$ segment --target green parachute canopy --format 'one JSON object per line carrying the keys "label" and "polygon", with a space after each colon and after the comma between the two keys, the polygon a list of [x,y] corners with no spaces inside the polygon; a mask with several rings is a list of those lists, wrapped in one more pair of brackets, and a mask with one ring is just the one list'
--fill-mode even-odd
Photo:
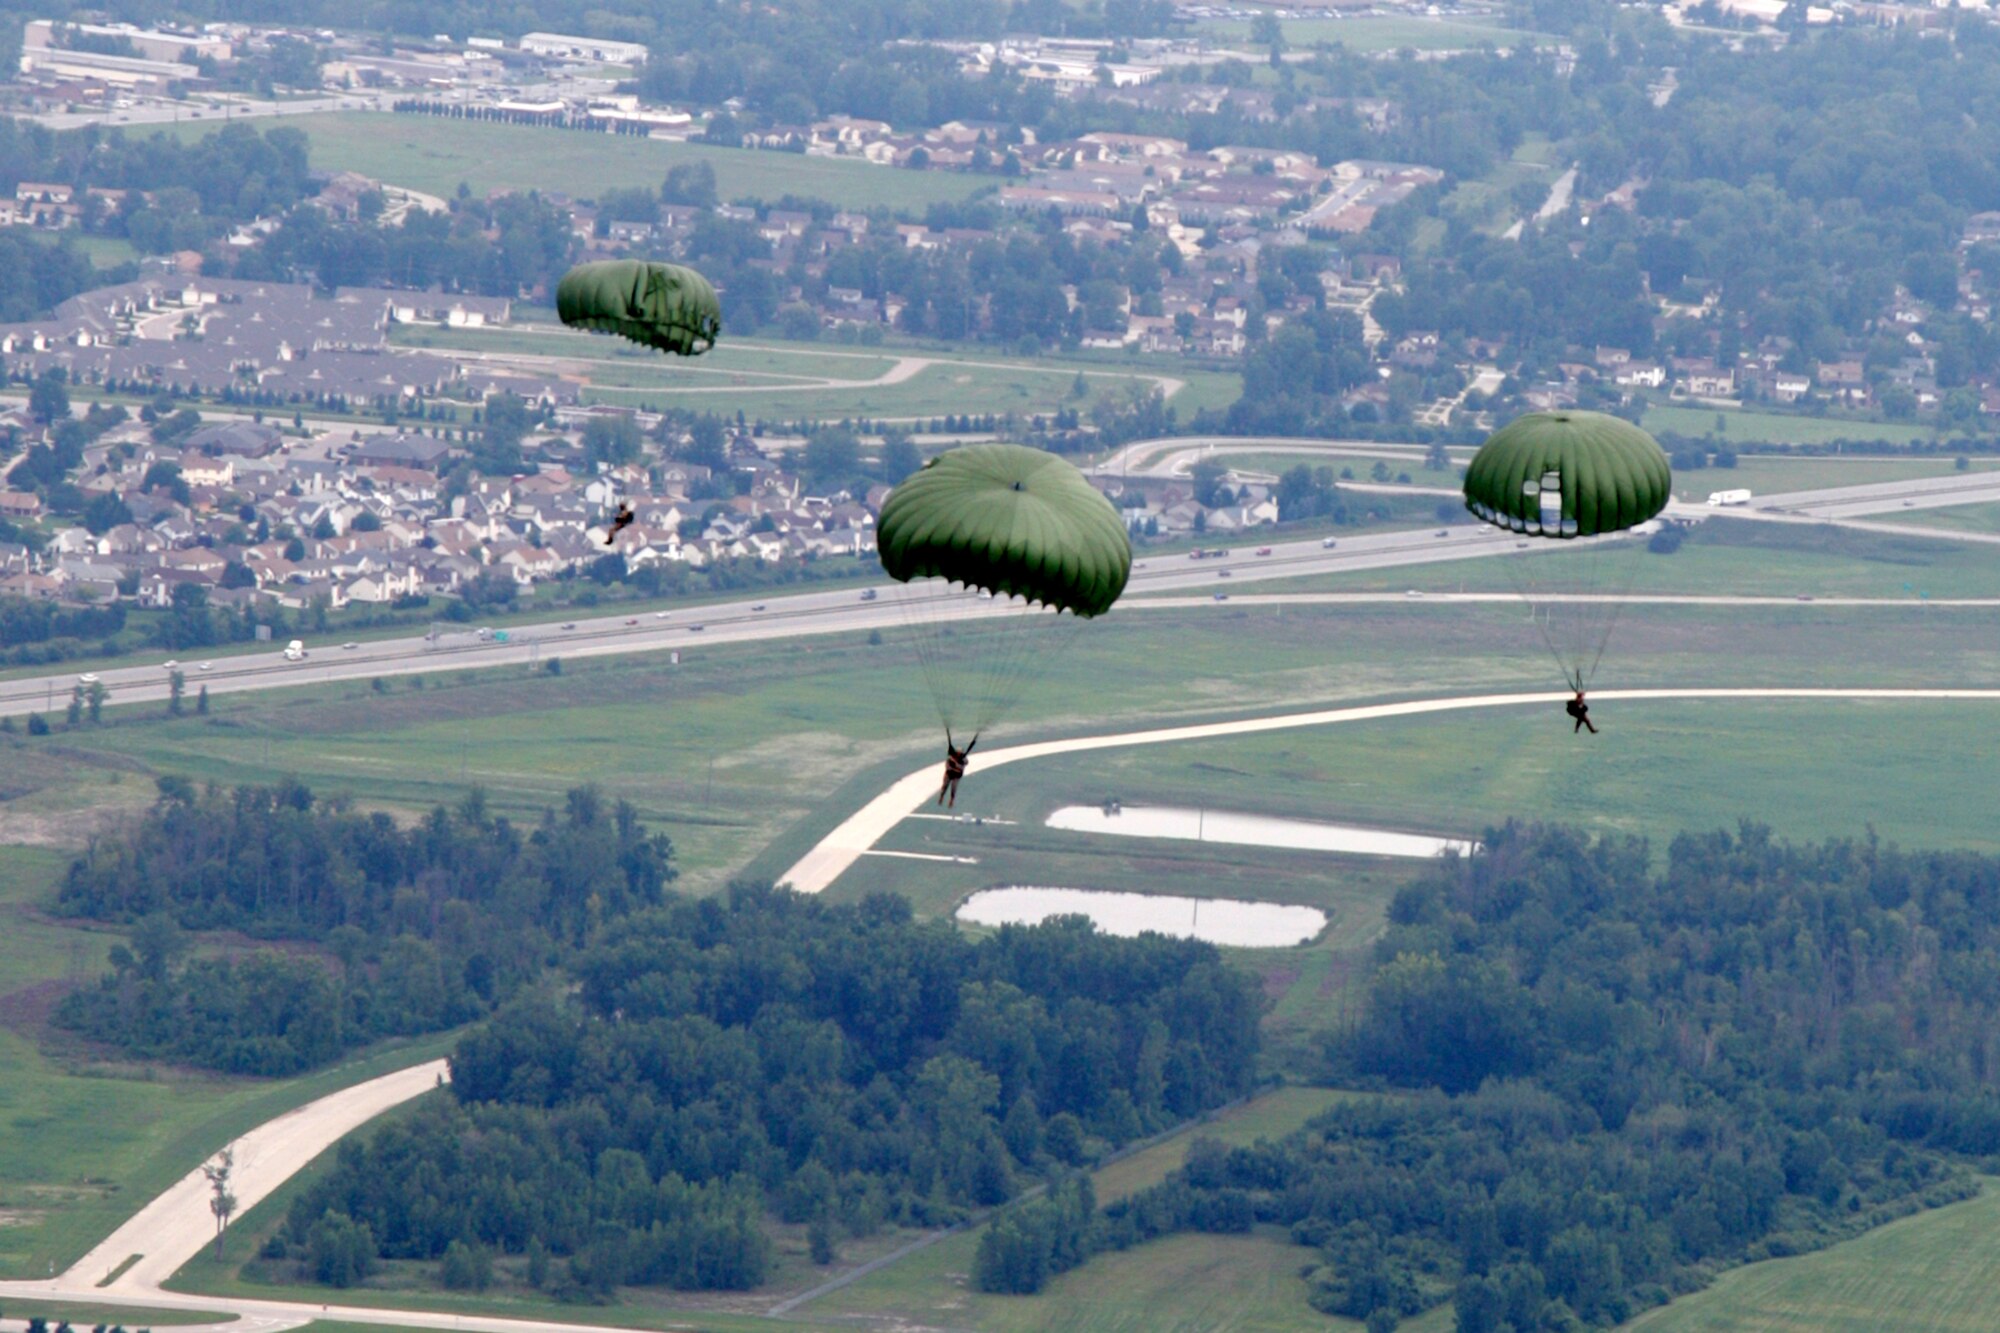
{"label": "green parachute canopy", "polygon": [[1671,497],[1671,472],[1666,456],[1649,434],[1623,419],[1589,411],[1568,410],[1524,415],[1493,433],[1476,453],[1464,476],[1465,506],[1484,521],[1533,538],[1600,538],[1573,546],[1521,540],[1500,562],[1529,607],[1529,616],[1569,687],[1582,692],[1590,683],[1609,643],[1643,556],[1615,536],[1660,514]]}
{"label": "green parachute canopy", "polygon": [[901,582],[932,576],[1088,618],[1105,613],[1124,590],[1131,568],[1131,548],[1126,525],[1112,505],[1069,463],[1047,452],[1010,443],[961,446],[937,457],[895,488],[883,504],[875,536],[884,571]]}
{"label": "green parachute canopy", "polygon": [[708,281],[695,270],[674,264],[626,260],[585,263],[570,270],[559,282],[555,302],[564,325],[614,333],[647,346],[684,356],[698,355],[712,347],[721,328],[721,313],[716,293]]}
{"label": "green parachute canopy", "polygon": [[1466,508],[1486,522],[1524,534],[1553,538],[1591,536],[1630,528],[1656,516],[1670,500],[1672,476],[1666,455],[1648,433],[1620,418],[1587,410],[1529,413],[1507,424],[1488,438],[1475,455],[1464,478]]}

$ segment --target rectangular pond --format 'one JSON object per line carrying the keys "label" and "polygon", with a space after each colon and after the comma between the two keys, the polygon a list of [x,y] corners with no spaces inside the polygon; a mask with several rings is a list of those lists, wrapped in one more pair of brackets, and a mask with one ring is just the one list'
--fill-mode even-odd
{"label": "rectangular pond", "polygon": [[1047,818],[1048,828],[1127,836],[1178,839],[1393,857],[1420,858],[1468,854],[1478,846],[1473,841],[1332,824],[1298,819],[1209,810],[1112,804],[1108,806],[1071,805],[1059,808]]}

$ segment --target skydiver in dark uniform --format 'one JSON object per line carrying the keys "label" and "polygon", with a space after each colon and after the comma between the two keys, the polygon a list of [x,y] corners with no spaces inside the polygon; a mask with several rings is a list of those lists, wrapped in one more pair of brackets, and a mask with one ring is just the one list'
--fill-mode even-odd
{"label": "skydiver in dark uniform", "polygon": [[968,757],[977,742],[977,734],[962,750],[954,746],[948,731],[947,736],[947,758],[945,762],[943,783],[938,802],[954,809],[957,787],[966,771]]}
{"label": "skydiver in dark uniform", "polygon": [[635,521],[635,514],[628,503],[622,502],[608,530],[605,545],[613,545],[616,535]]}
{"label": "skydiver in dark uniform", "polygon": [[1574,719],[1573,734],[1587,727],[1591,734],[1597,734],[1597,729],[1590,721],[1588,715],[1588,707],[1585,701],[1585,692],[1579,687],[1572,699],[1565,703],[1565,712]]}

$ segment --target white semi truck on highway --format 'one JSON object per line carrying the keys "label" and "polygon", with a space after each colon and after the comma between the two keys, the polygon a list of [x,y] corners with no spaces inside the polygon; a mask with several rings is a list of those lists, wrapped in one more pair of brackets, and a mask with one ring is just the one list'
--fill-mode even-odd
{"label": "white semi truck on highway", "polygon": [[1749,503],[1752,497],[1751,489],[1740,488],[1714,492],[1709,495],[1706,502],[1709,507],[1741,506]]}
{"label": "white semi truck on highway", "polygon": [[293,639],[284,650],[284,656],[286,660],[295,662],[304,660],[308,654],[301,639]]}

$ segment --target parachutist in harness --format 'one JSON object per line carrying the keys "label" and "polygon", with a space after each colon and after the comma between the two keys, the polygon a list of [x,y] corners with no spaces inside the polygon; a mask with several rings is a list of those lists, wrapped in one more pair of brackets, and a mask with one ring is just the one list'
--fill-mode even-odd
{"label": "parachutist in harness", "polygon": [[1573,734],[1583,728],[1588,728],[1591,734],[1597,734],[1597,728],[1590,722],[1584,691],[1579,688],[1572,699],[1565,703],[1565,712],[1574,719]]}
{"label": "parachutist in harness", "polygon": [[978,740],[977,733],[963,749],[956,748],[947,732],[947,758],[945,762],[943,785],[937,802],[955,808],[956,789],[966,771],[968,757]]}
{"label": "parachutist in harness", "polygon": [[616,535],[635,521],[635,514],[628,503],[621,502],[619,509],[608,530],[604,545],[613,545]]}

